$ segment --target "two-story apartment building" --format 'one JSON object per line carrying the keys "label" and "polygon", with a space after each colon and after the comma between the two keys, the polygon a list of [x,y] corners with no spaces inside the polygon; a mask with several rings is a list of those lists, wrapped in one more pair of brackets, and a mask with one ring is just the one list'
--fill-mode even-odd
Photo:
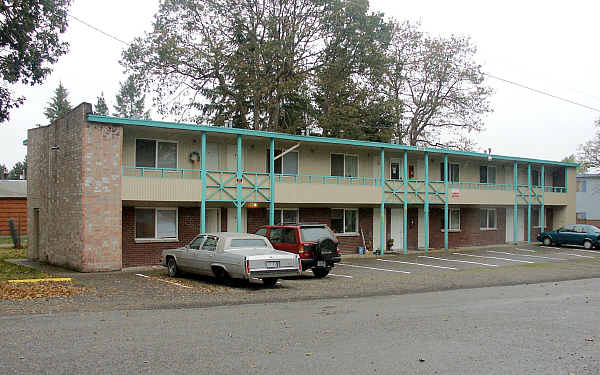
{"label": "two-story apartment building", "polygon": [[582,174],[576,176],[576,218],[578,223],[587,223],[595,225],[600,225],[600,174]]}
{"label": "two-story apartment building", "polygon": [[29,169],[28,199],[29,231],[29,257],[86,271],[118,269],[122,267],[158,263],[162,249],[181,246],[201,231],[255,231],[260,225],[278,223],[315,222],[326,223],[337,233],[343,253],[354,253],[363,243],[385,251],[387,239],[394,239],[393,250],[445,248],[532,240],[541,228],[549,228],[575,221],[575,164],[439,149],[420,148],[393,144],[297,135],[223,127],[118,118],[94,115],[89,104],[83,103],[66,116],[45,127],[30,129],[27,138]]}

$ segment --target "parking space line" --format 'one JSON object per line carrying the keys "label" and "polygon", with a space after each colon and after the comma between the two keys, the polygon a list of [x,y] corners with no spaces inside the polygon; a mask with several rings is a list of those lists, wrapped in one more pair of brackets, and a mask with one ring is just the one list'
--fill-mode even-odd
{"label": "parking space line", "polygon": [[458,253],[453,253],[453,254],[465,256],[481,258],[485,258],[501,260],[517,262],[526,263],[534,263],[536,262],[521,260],[513,259],[497,257],[489,256],[482,256],[470,254]]}
{"label": "parking space line", "polygon": [[498,267],[498,265],[482,263],[469,261],[460,260],[456,260],[450,259],[440,258],[428,256],[418,256],[421,258],[427,258],[440,260],[454,262],[466,263],[494,267]]}
{"label": "parking space line", "polygon": [[487,252],[494,253],[510,255],[514,255],[524,257],[530,257],[547,259],[554,260],[567,260],[562,258],[557,258],[542,256],[532,255],[520,254],[516,254],[507,252],[489,251]]}
{"label": "parking space line", "polygon": [[136,276],[138,276],[150,279],[164,282],[182,287],[187,288],[192,288],[191,286],[187,286],[179,283],[173,282],[170,281],[157,278],[153,278],[149,276],[137,273]]}
{"label": "parking space line", "polygon": [[590,258],[594,259],[596,257],[583,255],[578,254],[566,253],[561,253],[563,252],[559,253],[565,255],[573,256],[577,257]]}
{"label": "parking space line", "polygon": [[346,275],[342,275],[329,273],[328,275],[330,276],[341,277],[349,278],[353,278],[353,276]]}
{"label": "parking space line", "polygon": [[410,274],[412,272],[396,270],[384,269],[372,267],[362,266],[344,263],[338,263],[338,265],[346,266],[351,267],[367,269],[382,271],[384,271],[398,273]]}
{"label": "parking space line", "polygon": [[400,261],[389,260],[381,259],[377,259],[378,261],[389,262],[405,264],[416,265],[420,266],[437,268],[444,269],[457,270],[457,268],[451,267],[441,266],[433,265],[429,265],[425,264],[408,262]]}
{"label": "parking space line", "polygon": [[[582,249],[572,248],[569,247],[568,249],[574,251],[591,252],[591,253],[600,254],[600,251],[594,250],[586,250]],[[542,247],[552,249],[560,250],[564,250],[565,248],[552,247],[540,246]]]}
{"label": "parking space line", "polygon": [[519,248],[515,248],[515,250],[529,252],[536,252],[535,250],[523,249]]}

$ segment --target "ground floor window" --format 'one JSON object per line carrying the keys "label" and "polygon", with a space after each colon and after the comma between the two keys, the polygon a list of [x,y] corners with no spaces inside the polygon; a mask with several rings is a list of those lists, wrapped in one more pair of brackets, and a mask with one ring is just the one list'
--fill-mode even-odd
{"label": "ground floor window", "polygon": [[532,222],[531,223],[532,227],[536,228],[541,226],[540,217],[540,208],[538,207],[532,207],[531,218]]}
{"label": "ground floor window", "polygon": [[351,233],[353,234],[358,233],[358,209],[331,209],[331,229],[336,233],[344,234],[345,233]]}
{"label": "ground floor window", "polygon": [[177,230],[177,208],[135,208],[135,239],[177,239],[178,235]]}
{"label": "ground floor window", "polygon": [[[452,208],[448,210],[448,227],[449,231],[460,231],[460,209],[458,208]],[[441,228],[443,232],[444,229],[444,219],[442,219]]]}
{"label": "ground floor window", "polygon": [[496,209],[490,208],[485,208],[480,210],[480,229],[485,230],[496,229]]}
{"label": "ground floor window", "polygon": [[280,225],[297,224],[299,221],[299,209],[275,209],[274,214],[274,225]]}

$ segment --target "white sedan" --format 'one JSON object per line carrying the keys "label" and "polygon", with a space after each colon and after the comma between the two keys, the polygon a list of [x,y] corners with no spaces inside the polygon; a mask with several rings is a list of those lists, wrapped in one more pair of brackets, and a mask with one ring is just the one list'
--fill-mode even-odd
{"label": "white sedan", "polygon": [[301,272],[301,265],[298,255],[274,249],[271,244],[265,237],[253,234],[221,232],[200,234],[184,247],[162,251],[161,264],[168,268],[169,276],[174,277],[181,271],[214,276],[218,279],[235,278],[243,279],[260,278],[266,286],[274,286],[280,277],[298,276]]}

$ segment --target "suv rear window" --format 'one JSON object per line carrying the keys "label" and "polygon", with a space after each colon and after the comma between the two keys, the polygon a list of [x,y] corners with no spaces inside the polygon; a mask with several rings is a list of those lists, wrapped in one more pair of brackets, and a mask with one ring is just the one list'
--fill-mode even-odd
{"label": "suv rear window", "polygon": [[320,227],[301,227],[300,229],[301,235],[303,242],[317,242],[322,239],[327,238],[332,239],[330,240],[336,241],[335,238],[327,228],[318,226]]}

